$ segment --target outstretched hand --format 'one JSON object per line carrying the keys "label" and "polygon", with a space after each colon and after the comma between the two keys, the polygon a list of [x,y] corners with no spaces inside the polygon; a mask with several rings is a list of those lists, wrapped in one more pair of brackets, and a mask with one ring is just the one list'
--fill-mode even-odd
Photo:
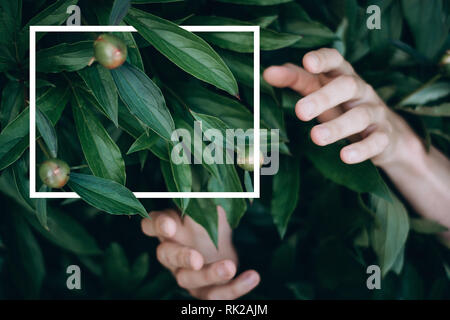
{"label": "outstretched hand", "polygon": [[264,71],[264,79],[273,86],[282,88],[289,87],[305,97],[298,101],[295,107],[295,111],[298,118],[303,121],[307,121],[317,118],[321,124],[315,126],[311,131],[311,138],[316,145],[323,146],[333,143],[341,139],[348,138],[354,143],[343,148],[340,154],[342,161],[348,164],[358,163],[370,159],[377,165],[383,166],[396,161],[404,154],[402,144],[398,141],[406,142],[411,141],[418,147],[418,141],[412,131],[403,119],[388,108],[372,87],[358,76],[351,65],[334,49],[323,48],[306,54],[303,59],[303,68],[289,63],[281,66],[271,66]]}
{"label": "outstretched hand", "polygon": [[248,270],[236,277],[238,258],[231,239],[232,231],[227,221],[226,214],[222,208],[218,206],[219,224],[219,230],[218,249],[214,246],[207,233],[203,228],[188,216],[181,218],[177,212],[171,209],[150,213],[150,218],[142,220],[142,230],[146,235],[158,238],[161,242],[157,249],[157,260],[173,273],[180,287],[185,288],[193,296],[200,299],[218,300],[227,299],[236,299],[246,294],[257,286],[260,280],[259,274],[253,270]]}

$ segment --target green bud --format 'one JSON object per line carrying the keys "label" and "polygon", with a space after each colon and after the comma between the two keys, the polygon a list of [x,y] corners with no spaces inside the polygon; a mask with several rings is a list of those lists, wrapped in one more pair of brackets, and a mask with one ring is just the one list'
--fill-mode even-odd
{"label": "green bud", "polygon": [[47,160],[40,165],[39,171],[39,175],[43,183],[48,186],[52,188],[61,188],[67,183],[69,179],[70,169],[67,163],[61,160],[57,159],[51,159]]}
{"label": "green bud", "polygon": [[439,63],[440,66],[444,74],[450,76],[450,50],[447,50],[446,52],[441,59]]}
{"label": "green bud", "polygon": [[[237,154],[237,162],[238,166],[247,171],[254,171],[254,154],[253,149],[249,149],[251,150],[247,150],[247,152],[242,151],[238,151]],[[264,156],[262,152],[260,150],[260,157],[259,155],[260,164],[260,168],[261,168],[264,162]]]}
{"label": "green bud", "polygon": [[94,45],[94,52],[95,58],[100,64],[106,68],[110,69],[114,69],[122,65],[125,61],[127,57],[127,47],[123,41],[119,38],[115,36],[107,34],[102,34],[95,40]]}

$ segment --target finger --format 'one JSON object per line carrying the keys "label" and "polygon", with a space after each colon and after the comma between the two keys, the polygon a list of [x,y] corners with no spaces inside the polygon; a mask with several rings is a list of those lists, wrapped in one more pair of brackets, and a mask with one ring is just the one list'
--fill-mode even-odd
{"label": "finger", "polygon": [[170,210],[164,211],[155,211],[150,213],[150,217],[145,219],[141,220],[141,228],[144,234],[154,237],[167,238],[173,238],[177,231],[177,225],[180,221],[178,215],[174,211]]}
{"label": "finger", "polygon": [[389,139],[388,135],[384,132],[380,131],[375,131],[368,136],[368,137],[361,141],[350,145],[345,147],[341,150],[340,155],[342,161],[348,164],[353,164],[361,162],[372,158],[376,156],[385,150],[389,143]]}
{"label": "finger", "polygon": [[349,110],[337,118],[322,124],[313,127],[311,131],[311,138],[314,143],[321,146],[324,146],[358,133],[362,132],[372,124],[376,122],[377,117],[376,112],[376,107],[369,105],[362,105]]}
{"label": "finger", "polygon": [[212,300],[231,300],[236,299],[248,293],[252,290],[258,285],[260,281],[260,277],[258,273],[254,270],[250,270],[243,273],[238,277],[229,283],[224,285],[217,286],[213,286],[201,289],[196,292],[194,290],[194,295],[201,299]]}
{"label": "finger", "polygon": [[363,96],[366,90],[364,81],[355,76],[343,75],[336,78],[324,86],[320,89],[301,99],[296,103],[295,111],[299,119],[304,121],[308,121],[318,116],[324,112],[340,104]]}
{"label": "finger", "polygon": [[305,70],[313,74],[325,73],[332,72],[337,74],[348,75],[356,75],[352,67],[342,56],[336,49],[325,48],[321,48],[321,49],[307,53],[303,59],[303,65],[305,68]]}
{"label": "finger", "polygon": [[199,252],[191,248],[184,246],[171,242],[166,241],[161,243],[157,248],[157,258],[160,263],[171,270],[174,270],[178,268],[186,268],[194,270],[200,270],[203,266],[204,262],[203,257]]}
{"label": "finger", "polygon": [[201,270],[183,269],[178,270],[175,275],[179,286],[186,289],[195,289],[208,286],[215,284],[221,284],[226,282],[232,279],[236,273],[236,266],[234,262],[230,260],[223,260],[211,264]]}
{"label": "finger", "polygon": [[178,270],[175,276],[178,283],[180,287],[187,289],[194,289],[212,285],[215,284],[220,284],[225,282],[231,279],[235,276],[236,272],[236,266],[234,262],[230,260],[222,260],[209,265],[201,270],[183,269]]}
{"label": "finger", "polygon": [[271,85],[277,87],[281,88],[288,87],[298,92],[303,95],[306,95],[320,88],[320,84],[318,78],[301,68],[292,64],[288,63],[281,66],[272,66],[266,69],[263,74],[264,79]]}

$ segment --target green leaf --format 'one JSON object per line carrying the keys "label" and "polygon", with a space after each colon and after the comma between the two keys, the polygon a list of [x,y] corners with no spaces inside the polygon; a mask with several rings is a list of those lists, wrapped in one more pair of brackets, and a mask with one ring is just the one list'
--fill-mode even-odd
{"label": "green leaf", "polygon": [[253,182],[249,171],[245,171],[244,174],[244,185],[247,193],[248,192],[253,192],[254,190],[253,186]]}
{"label": "green leaf", "polygon": [[199,37],[179,27],[175,24],[171,22],[145,12],[135,9],[130,9],[126,21],[137,29],[139,33],[159,51],[180,68],[197,78],[213,85],[233,95],[238,95],[238,90],[237,83],[229,69],[216,52],[203,40]]}
{"label": "green leaf", "polygon": [[299,197],[300,176],[299,167],[299,160],[289,157],[282,157],[280,160],[280,165],[278,173],[273,178],[271,206],[271,212],[275,226],[276,225],[281,238],[283,238],[285,234],[291,216],[297,205]]}
{"label": "green leaf", "polygon": [[129,285],[130,269],[129,262],[123,249],[117,242],[113,242],[106,251],[105,254],[103,273],[105,283],[109,291],[116,293],[127,291],[129,289]]}
{"label": "green leaf", "polygon": [[17,190],[22,198],[28,206],[27,209],[34,211],[35,207],[35,199],[31,199],[29,191],[30,191],[29,182],[29,165],[27,160],[27,156],[26,154],[16,162],[11,167],[14,180]]}
{"label": "green leaf", "polygon": [[[195,133],[193,125],[191,125],[185,121],[186,117],[181,118],[181,116],[177,116],[174,118],[175,124],[177,129],[184,129],[188,131],[191,138],[191,144],[190,149],[186,149],[190,152],[189,156],[191,160],[191,163],[195,164],[201,162],[204,167],[213,175],[218,176],[218,172],[217,167],[213,164],[214,160],[209,153],[204,153],[206,146],[203,140],[201,144],[195,143],[195,134],[201,134],[201,132]],[[190,115],[189,118],[190,120],[194,120]],[[169,101],[175,102],[171,100],[169,94]]]}
{"label": "green leaf", "polygon": [[[243,53],[250,53],[254,51],[254,34],[251,32],[201,32],[201,37],[213,44],[225,49]],[[260,49],[266,51],[276,50],[290,46],[302,39],[302,37],[298,35],[277,32],[269,29],[260,29]],[[198,25],[232,25],[237,26],[241,25],[246,26],[250,26],[251,24],[247,22],[224,17],[196,16],[188,20],[189,24]]]}
{"label": "green leaf", "polygon": [[407,211],[399,199],[395,195],[391,193],[391,201],[388,201],[374,194],[370,194],[370,205],[375,217],[375,222],[370,231],[370,241],[377,256],[380,267],[384,276],[392,269],[397,259],[399,254],[401,254],[407,238],[409,230],[409,221]]}
{"label": "green leaf", "polygon": [[267,16],[262,16],[254,19],[249,22],[253,25],[259,25],[260,27],[265,28],[272,24],[273,23],[278,19],[278,15],[271,15]]}
{"label": "green leaf", "polygon": [[[170,192],[177,192],[179,191],[175,182],[175,181],[172,169],[170,164],[169,161],[160,161],[160,166],[167,189]],[[184,199],[178,198],[173,198],[174,203],[183,211],[185,211],[185,209],[183,205],[184,203]]]}
{"label": "green leaf", "polygon": [[151,147],[156,143],[159,138],[160,137],[155,134],[148,133],[143,133],[131,146],[127,152],[127,155],[140,151],[148,149],[149,150],[151,150]]}
{"label": "green leaf", "polygon": [[[127,60],[132,64],[141,70],[144,71],[144,66],[140,52],[133,35],[131,32],[114,32],[113,34],[124,41],[127,46],[128,55]],[[121,25],[125,25],[123,22]]]}
{"label": "green leaf", "polygon": [[147,75],[137,68],[127,63],[118,68],[111,71],[120,96],[132,114],[163,138],[169,141],[175,128],[173,120],[168,110],[163,96],[159,88],[149,79]]}
{"label": "green leaf", "polygon": [[417,50],[429,58],[434,59],[446,41],[449,31],[450,26],[448,17],[442,0],[435,0],[431,1],[423,0],[402,0],[401,2],[404,16],[409,27],[412,32]]}
{"label": "green leaf", "polygon": [[394,47],[391,45],[392,41],[400,40],[403,28],[403,21],[401,9],[401,3],[398,1],[385,2],[381,0],[377,0],[371,4],[378,5],[381,9],[381,29],[369,33],[369,40],[371,48],[371,54],[381,62],[388,60],[394,51]]}
{"label": "green leaf", "polygon": [[56,158],[58,154],[58,141],[55,129],[52,124],[50,120],[44,113],[37,108],[36,111],[36,125],[52,157]]}
{"label": "green leaf", "polygon": [[4,169],[16,161],[23,153],[27,149],[29,142],[29,109],[27,108],[18,115],[18,116],[3,129],[0,134],[0,170]]}
{"label": "green leaf", "polygon": [[119,183],[125,184],[126,177],[124,161],[119,148],[111,138],[101,123],[90,109],[86,102],[79,91],[74,91],[72,107],[75,123],[82,149],[88,164],[94,175],[107,179],[110,179]]}
{"label": "green leaf", "polygon": [[419,233],[426,234],[436,234],[448,231],[448,228],[432,220],[425,219],[419,218],[410,218],[409,221],[411,230],[412,230]]}
{"label": "green leaf", "polygon": [[155,134],[151,134],[145,130],[145,126],[135,117],[128,111],[123,102],[119,101],[119,126],[134,138],[138,139],[140,136],[145,135],[157,137],[156,142],[149,147],[149,150],[160,159],[164,161],[169,161],[168,157],[167,148],[168,143],[162,138]]}
{"label": "green leaf", "polygon": [[15,283],[15,287],[22,293],[23,297],[30,299],[34,299],[38,298],[40,293],[45,274],[45,266],[42,252],[39,243],[33,234],[28,224],[18,212],[4,212],[7,220],[6,224],[2,223],[4,240],[5,244],[8,249],[7,256],[9,263],[9,275]]}
{"label": "green leaf", "polygon": [[203,227],[207,232],[210,238],[216,247],[218,247],[218,214],[216,205],[212,199],[190,199],[189,205],[186,212],[192,219]]}
{"label": "green leaf", "polygon": [[[78,3],[78,0],[58,0],[43,10],[42,10],[27,23],[23,28],[20,34],[20,52],[21,56],[25,53],[29,43],[29,26],[45,25],[46,26],[55,25],[59,25],[63,23],[71,14],[67,13],[67,9],[70,5],[74,5]],[[36,34],[36,42],[40,40],[45,34],[45,32],[40,32]]]}
{"label": "green leaf", "polygon": [[[244,192],[238,175],[235,166],[230,164],[217,164],[219,175],[218,177],[212,176],[208,183],[208,192]],[[239,198],[225,198],[221,199],[217,198],[213,201],[222,207],[225,211],[227,215],[227,220],[232,228],[236,228],[239,224],[240,220],[243,216],[247,208],[245,199]]]}
{"label": "green leaf", "polygon": [[285,126],[284,115],[283,111],[276,101],[273,96],[270,96],[266,94],[262,93],[260,96],[260,103],[261,113],[260,111],[262,121],[271,129],[279,129],[280,139],[286,141],[288,139]]}
{"label": "green leaf", "polygon": [[45,49],[38,51],[36,55],[36,69],[38,72],[53,73],[58,73],[64,71],[76,71],[85,68],[93,56],[93,41],[80,41],[72,44],[64,43]]}
{"label": "green leaf", "polygon": [[94,65],[83,69],[78,72],[99,103],[99,105],[107,116],[113,121],[116,126],[118,126],[118,98],[116,86],[114,80],[111,75],[110,71],[99,64]]}
{"label": "green leaf", "polygon": [[112,8],[109,20],[109,25],[119,25],[122,20],[126,15],[130,7],[130,0],[115,0]]}
{"label": "green leaf", "polygon": [[69,86],[58,86],[50,88],[42,94],[37,97],[36,103],[36,107],[38,108],[49,118],[53,125],[57,123],[61,116],[69,100],[71,95],[71,91]]}
{"label": "green leaf", "polygon": [[82,225],[68,214],[50,206],[47,207],[47,221],[48,229],[45,229],[38,221],[35,215],[25,215],[28,221],[41,235],[54,244],[64,249],[79,255],[97,255],[102,252],[97,243],[94,237],[90,235]]}
{"label": "green leaf", "polygon": [[414,105],[423,105],[435,100],[443,98],[450,94],[450,82],[438,82],[430,85],[425,85],[420,88],[400,101],[399,106]]}
{"label": "green leaf", "polygon": [[252,5],[263,6],[276,5],[285,3],[293,1],[294,0],[216,0],[219,2],[230,3],[235,4]]}
{"label": "green leaf", "polygon": [[[36,211],[37,217],[40,223],[45,229],[49,230],[49,228],[47,222],[47,199],[45,198],[39,198],[37,199],[36,200]],[[39,190],[39,192],[46,192],[50,191],[50,188],[43,184]]]}
{"label": "green leaf", "polygon": [[[230,136],[226,134],[227,127],[224,122],[220,119],[215,117],[204,114],[198,113],[191,111],[191,113],[196,121],[201,122],[201,128],[204,136],[216,146],[216,151],[223,148],[222,155],[222,159],[226,159],[229,158],[228,149],[225,148],[228,146],[233,146],[233,151],[236,147],[234,141],[234,137]],[[220,133],[220,137],[216,137],[213,130],[218,130]]]}
{"label": "green leaf", "polygon": [[150,262],[149,256],[148,253],[143,253],[135,260],[130,270],[129,287],[134,290],[135,289],[141,284],[147,275],[149,270]]}
{"label": "green leaf", "polygon": [[386,185],[375,166],[369,160],[361,163],[349,165],[344,163],[340,158],[340,150],[343,145],[339,143],[335,143],[328,146],[322,147],[316,145],[308,138],[305,152],[306,155],[316,168],[327,178],[336,183],[344,186],[356,192],[363,193],[369,192],[377,195],[389,201],[390,195]]}
{"label": "green leaf", "polygon": [[237,129],[239,128],[245,130],[253,128],[253,115],[246,107],[236,100],[213,92],[203,87],[188,84],[181,86],[177,86],[176,91],[180,95],[187,107],[197,113],[208,115],[219,119],[229,128]]}
{"label": "green leaf", "polygon": [[298,3],[292,2],[281,6],[281,15],[280,22],[281,30],[285,32],[302,36],[302,40],[295,43],[292,47],[299,48],[310,48],[324,46],[336,39],[335,33],[325,25],[319,22],[311,20],[308,15]]}
{"label": "green leaf", "polygon": [[17,43],[19,29],[20,30],[22,15],[22,1],[20,0],[11,1],[5,0],[0,0],[0,30],[2,30],[2,36],[0,39],[0,72],[6,71],[13,68],[16,64],[15,46]]}
{"label": "green leaf", "polygon": [[423,116],[442,117],[450,117],[450,103],[443,103],[443,104],[435,106],[430,107],[424,106],[418,106],[414,108],[401,108],[400,110],[410,113]]}
{"label": "green leaf", "polygon": [[2,91],[1,103],[0,108],[0,124],[1,128],[3,128],[20,113],[21,108],[25,105],[24,92],[25,89],[21,83],[17,81],[8,81]]}
{"label": "green leaf", "polygon": [[[234,53],[230,51],[224,50],[217,51],[224,60],[238,81],[239,82],[248,87],[253,88],[254,75],[253,58],[246,55]],[[261,76],[260,79],[260,87],[261,91],[269,94],[274,95],[273,87],[268,84]]]}
{"label": "green leaf", "polygon": [[148,217],[148,213],[132,192],[122,185],[114,181],[101,178],[90,175],[71,173],[68,184],[70,188],[80,196],[86,202],[100,210],[117,215],[130,215],[139,214],[144,217]]}
{"label": "green leaf", "polygon": [[[179,192],[191,192],[192,188],[192,175],[191,168],[186,152],[184,151],[186,147],[183,147],[182,156],[183,162],[178,164],[173,162],[173,158],[171,156],[174,147],[170,145],[170,149],[169,155],[171,159],[170,164],[175,184]],[[190,198],[186,198],[182,200],[182,211],[184,212],[188,206]],[[180,154],[178,151],[177,155],[180,156]]]}
{"label": "green leaf", "polygon": [[392,267],[392,270],[395,274],[400,275],[402,271],[404,265],[405,255],[405,247],[404,245],[397,257]]}

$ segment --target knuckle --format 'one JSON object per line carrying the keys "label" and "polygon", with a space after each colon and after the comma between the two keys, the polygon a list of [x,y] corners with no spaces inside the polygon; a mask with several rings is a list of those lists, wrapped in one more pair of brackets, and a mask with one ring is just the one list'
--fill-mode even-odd
{"label": "knuckle", "polygon": [[187,287],[186,278],[184,275],[185,274],[181,271],[179,271],[175,273],[175,278],[177,283],[179,287],[184,288],[186,288]]}
{"label": "knuckle", "polygon": [[331,100],[329,96],[325,92],[319,91],[321,92],[317,92],[316,97],[312,99],[316,106],[328,106],[331,104]]}
{"label": "knuckle", "polygon": [[189,260],[190,253],[190,249],[186,248],[182,248],[177,254],[177,261],[179,265],[186,265]]}
{"label": "knuckle", "polygon": [[338,60],[336,61],[340,64],[344,62],[344,59],[340,52],[336,49],[334,48],[330,48],[332,49],[328,49],[330,50],[330,54],[336,59]]}
{"label": "knuckle", "polygon": [[380,131],[378,139],[380,141],[378,142],[379,146],[380,147],[384,149],[388,144],[389,142],[389,137],[387,133],[385,132],[381,132]]}
{"label": "knuckle", "polygon": [[163,244],[161,244],[157,246],[156,250],[156,254],[158,261],[162,263],[165,259],[166,258],[165,247]]}
{"label": "knuckle", "polygon": [[240,290],[235,286],[232,286],[229,291],[228,294],[228,299],[235,299],[239,298],[242,294]]}
{"label": "knuckle", "polygon": [[209,290],[211,291],[207,291],[203,296],[205,301],[206,300],[219,300],[220,298],[213,290]]}
{"label": "knuckle", "polygon": [[371,109],[366,107],[364,108],[354,109],[359,111],[355,111],[355,120],[359,123],[363,125],[367,125],[371,122],[372,116],[372,111],[370,110]]}
{"label": "knuckle", "polygon": [[353,96],[358,92],[358,84],[359,86],[358,80],[355,76],[349,75],[343,75],[339,77],[343,87],[343,91],[344,90]]}
{"label": "knuckle", "polygon": [[345,123],[341,122],[336,122],[334,123],[329,123],[327,126],[327,127],[330,131],[330,139],[336,140],[334,139],[339,139],[344,133],[343,126],[344,128]]}
{"label": "knuckle", "polygon": [[374,108],[374,111],[376,115],[376,118],[382,120],[386,118],[386,113],[387,109],[381,104],[377,104]]}

